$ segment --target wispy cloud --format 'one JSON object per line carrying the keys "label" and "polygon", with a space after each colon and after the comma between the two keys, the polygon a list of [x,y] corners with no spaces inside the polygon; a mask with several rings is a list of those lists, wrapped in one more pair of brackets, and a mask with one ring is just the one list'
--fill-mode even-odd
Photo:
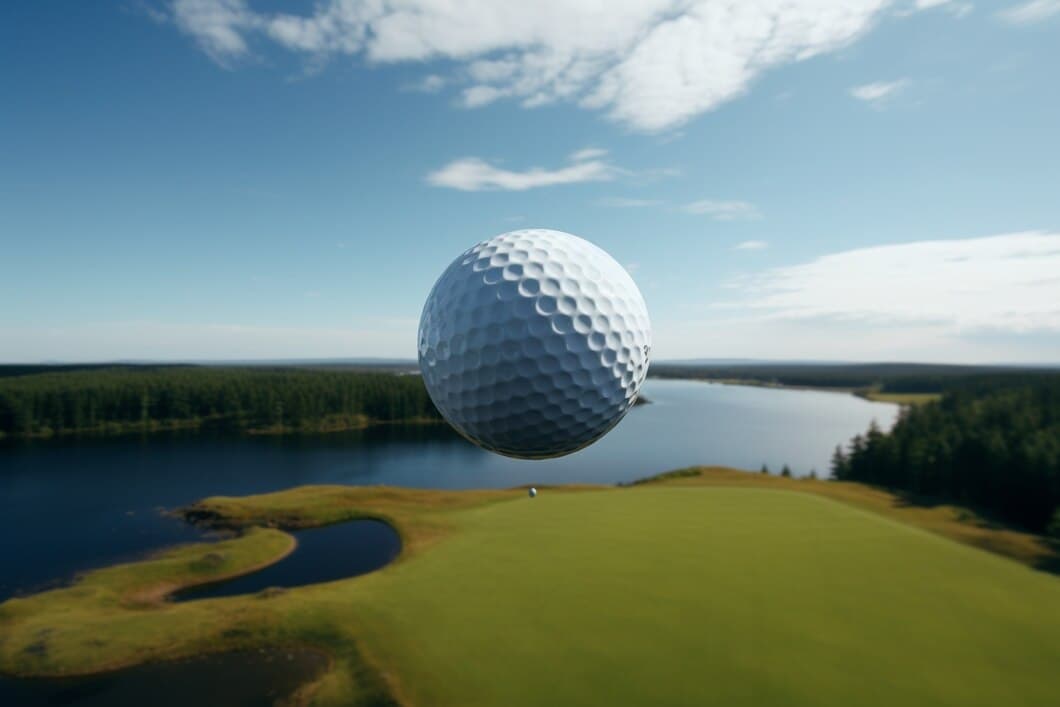
{"label": "wispy cloud", "polygon": [[605,150],[587,149],[572,154],[570,164],[554,169],[534,167],[521,171],[503,169],[477,157],[468,157],[455,160],[428,175],[427,180],[431,185],[467,191],[499,190],[518,191],[542,187],[598,181],[609,181],[624,173],[622,170],[601,158],[607,155]]}
{"label": "wispy cloud", "polygon": [[1013,6],[998,12],[997,16],[1003,21],[1010,24],[1023,25],[1040,22],[1060,13],[1060,0],[1033,0],[1025,3]]}
{"label": "wispy cloud", "polygon": [[768,247],[768,242],[757,240],[747,240],[749,241],[744,241],[733,246],[732,250],[762,250]]}
{"label": "wispy cloud", "polygon": [[245,56],[250,51],[244,34],[261,27],[260,18],[250,11],[243,0],[175,0],[172,6],[173,20],[180,29],[194,37],[201,48],[215,61],[223,66],[229,66],[231,61]]}
{"label": "wispy cloud", "polygon": [[875,82],[856,86],[850,89],[850,95],[859,100],[878,106],[893,98],[910,84],[908,79],[898,79],[900,80]]}
{"label": "wispy cloud", "polygon": [[577,162],[602,158],[606,156],[608,153],[607,149],[595,148],[590,147],[579,150],[570,155],[570,160]]}
{"label": "wispy cloud", "polygon": [[965,17],[973,11],[974,7],[971,2],[967,2],[955,0],[913,0],[910,4],[905,7],[900,7],[895,10],[895,16],[904,17],[912,15],[922,11],[939,8],[956,18],[961,19]]}
{"label": "wispy cloud", "polygon": [[851,250],[823,256],[803,264],[774,268],[734,282],[744,293],[745,299],[725,306],[781,319],[826,319],[878,325],[925,324],[956,332],[982,330],[1017,332],[1038,331],[1060,331],[1060,233],[1026,232],[971,239],[926,241]]}
{"label": "wispy cloud", "polygon": [[[609,118],[642,132],[668,131],[745,93],[762,72],[847,47],[871,29],[888,7],[909,0],[788,0],[635,0],[602,4],[596,0],[560,0],[530,3],[519,0],[465,0],[458,6],[433,0],[376,1],[320,0],[307,15],[253,10],[245,0],[173,0],[172,21],[214,59],[225,66],[252,54],[252,42],[273,44],[302,55],[315,64],[335,55],[364,55],[371,64],[449,60],[454,68],[446,82],[461,83],[463,105],[476,108],[501,99],[517,100],[529,108],[562,101],[605,112]],[[920,0],[920,7],[939,3]]]}
{"label": "wispy cloud", "polygon": [[761,214],[754,205],[746,201],[728,200],[714,200],[706,199],[692,202],[682,206],[681,210],[687,213],[697,215],[706,215],[718,221],[753,220],[761,218]]}

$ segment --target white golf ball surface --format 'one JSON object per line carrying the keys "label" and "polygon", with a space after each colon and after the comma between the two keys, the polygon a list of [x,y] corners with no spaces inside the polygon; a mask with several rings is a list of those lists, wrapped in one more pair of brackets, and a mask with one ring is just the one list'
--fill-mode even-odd
{"label": "white golf ball surface", "polygon": [[477,244],[456,258],[437,281],[424,306],[419,329],[419,364],[428,393],[443,416],[462,435],[487,450],[516,458],[541,459],[569,454],[594,442],[616,425],[634,403],[647,373],[651,346],[650,324],[644,300],[629,274],[607,253],[585,240],[563,232],[539,229],[508,232]]}

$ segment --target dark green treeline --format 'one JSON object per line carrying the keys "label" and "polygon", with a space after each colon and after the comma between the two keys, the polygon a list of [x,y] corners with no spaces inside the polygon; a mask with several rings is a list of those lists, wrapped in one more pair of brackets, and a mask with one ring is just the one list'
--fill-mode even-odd
{"label": "dark green treeline", "polygon": [[1041,377],[1033,384],[1009,386],[983,381],[981,385],[946,394],[939,402],[905,409],[890,433],[882,433],[874,424],[866,434],[855,437],[847,450],[837,449],[833,459],[833,475],[840,480],[854,480],[906,491],[920,496],[951,500],[983,509],[1036,532],[1046,530],[1060,505],[1060,376]]}
{"label": "dark green treeline", "polygon": [[438,419],[438,413],[429,398],[419,376],[343,370],[182,367],[127,367],[29,375],[0,378],[0,436],[27,437],[76,432],[145,430],[212,425],[242,429],[296,430],[352,425],[358,422]]}

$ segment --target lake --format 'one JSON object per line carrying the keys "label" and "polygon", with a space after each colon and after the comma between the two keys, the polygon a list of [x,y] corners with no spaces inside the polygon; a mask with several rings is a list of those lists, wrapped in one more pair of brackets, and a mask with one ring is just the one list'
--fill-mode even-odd
{"label": "lake", "polygon": [[276,490],[303,484],[382,484],[430,488],[469,488],[585,482],[613,484],[693,464],[724,465],[757,470],[764,462],[776,474],[786,462],[796,475],[826,474],[833,447],[867,428],[873,418],[886,430],[897,416],[898,406],[867,401],[848,394],[708,384],[703,382],[650,379],[642,391],[652,404],[636,407],[607,437],[589,448],[555,461],[521,461],[499,457],[474,447],[444,426],[382,426],[360,431],[309,436],[253,437],[206,433],[175,433],[147,437],[89,438],[10,444],[0,448],[0,600],[70,578],[75,572],[136,557],[163,546],[202,538],[199,531],[159,511],[212,495],[242,495]]}

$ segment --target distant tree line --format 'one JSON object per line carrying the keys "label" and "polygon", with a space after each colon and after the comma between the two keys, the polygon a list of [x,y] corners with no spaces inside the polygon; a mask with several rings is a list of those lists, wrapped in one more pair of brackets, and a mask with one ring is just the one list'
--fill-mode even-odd
{"label": "distant tree line", "polygon": [[1031,384],[1042,378],[1056,377],[1058,370],[1045,368],[890,363],[872,364],[792,364],[776,363],[719,365],[706,363],[655,363],[650,369],[650,376],[661,378],[685,378],[724,381],[751,381],[764,384],[821,388],[874,389],[891,393],[931,393],[960,390],[982,392],[1002,387]]}
{"label": "distant tree line", "polygon": [[0,436],[27,437],[83,431],[151,429],[209,424],[244,429],[311,429],[327,421],[399,421],[440,418],[419,376],[339,370],[190,367],[120,367],[25,375],[0,378]]}
{"label": "distant tree line", "polygon": [[836,479],[859,481],[902,490],[921,496],[946,499],[977,507],[1038,533],[1055,526],[1060,500],[1060,376],[1039,377],[1031,384],[1011,385],[986,378],[944,395],[940,401],[903,410],[892,430],[885,434],[874,423],[866,434],[856,436],[847,449],[837,448],[832,461],[832,472]]}

